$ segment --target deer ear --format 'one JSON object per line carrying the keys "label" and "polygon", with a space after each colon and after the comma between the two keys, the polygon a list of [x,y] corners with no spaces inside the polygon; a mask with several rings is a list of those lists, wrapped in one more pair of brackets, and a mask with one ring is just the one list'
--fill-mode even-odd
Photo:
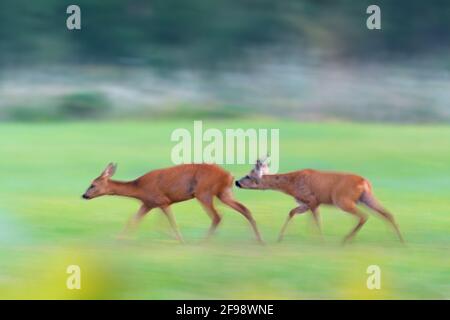
{"label": "deer ear", "polygon": [[110,163],[105,169],[102,174],[101,177],[105,178],[109,178],[113,176],[116,170],[117,166],[117,164]]}
{"label": "deer ear", "polygon": [[261,176],[264,175],[269,174],[268,162],[269,160],[269,155],[267,155],[267,156],[261,159],[258,159],[256,165],[255,164],[255,169],[259,172]]}
{"label": "deer ear", "polygon": [[262,158],[260,159],[262,160],[257,160],[262,164],[267,164],[268,160],[269,162],[270,155],[269,153]]}

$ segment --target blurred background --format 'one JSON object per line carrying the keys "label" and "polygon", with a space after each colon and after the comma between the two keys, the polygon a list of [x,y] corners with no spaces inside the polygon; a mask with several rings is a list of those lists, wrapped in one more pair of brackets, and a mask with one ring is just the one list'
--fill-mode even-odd
{"label": "blurred background", "polygon": [[328,119],[395,122],[448,122],[450,118],[449,101],[449,52],[450,6],[447,1],[376,1],[382,9],[382,30],[369,30],[366,26],[366,9],[373,2],[344,0],[232,1],[180,0],[78,1],[82,14],[82,31],[70,31],[65,28],[69,1],[47,0],[36,2],[5,0],[0,4],[0,120],[30,121],[87,118],[198,117],[231,117],[257,114],[306,120]]}
{"label": "blurred background", "polygon": [[[398,299],[450,299],[450,222],[448,193],[450,182],[450,1],[283,0],[190,0],[109,0],[46,1],[4,0],[0,1],[0,263],[0,298],[115,299]],[[236,197],[251,209],[268,244],[262,248],[256,245],[245,220],[229,209],[219,206],[225,217],[217,235],[208,244],[201,241],[211,221],[195,201],[178,204],[173,209],[187,244],[176,243],[163,216],[158,212],[148,215],[133,241],[117,241],[115,237],[138,205],[129,199],[104,198],[84,203],[79,197],[109,161],[119,162],[117,180],[130,180],[152,169],[170,166],[171,134],[177,127],[192,128],[193,120],[204,120],[204,128],[280,128],[280,172],[309,168],[355,172],[369,178],[379,199],[395,214],[409,247],[401,247],[389,228],[373,215],[350,247],[340,248],[339,241],[355,225],[354,219],[334,208],[322,208],[325,243],[320,242],[308,215],[296,218],[281,245],[274,242],[289,210],[296,204],[282,193],[235,190]],[[382,267],[382,290],[366,289],[366,267],[373,264]],[[82,271],[82,290],[66,289],[67,265],[79,264]],[[373,3],[381,8],[381,30],[366,29],[366,8]],[[66,8],[73,3],[81,8],[81,30],[68,31]],[[236,178],[247,173],[251,165],[227,165]]]}

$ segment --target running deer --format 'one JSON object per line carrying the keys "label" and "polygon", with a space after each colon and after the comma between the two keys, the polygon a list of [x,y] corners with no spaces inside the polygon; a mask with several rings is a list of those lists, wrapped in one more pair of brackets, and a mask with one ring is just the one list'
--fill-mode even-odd
{"label": "running deer", "polygon": [[371,184],[365,178],[352,174],[320,171],[316,170],[308,169],[282,174],[268,174],[268,167],[266,161],[257,160],[255,167],[251,170],[249,174],[235,182],[236,186],[243,189],[274,190],[280,191],[293,197],[299,205],[290,211],[279,235],[278,241],[282,241],[286,229],[291,219],[297,214],[301,214],[310,210],[314,221],[321,234],[321,226],[319,213],[318,209],[321,204],[334,205],[342,210],[351,214],[358,218],[359,222],[344,239],[343,244],[352,239],[358,231],[364,225],[367,220],[367,215],[357,207],[357,203],[361,203],[377,213],[392,225],[401,242],[404,242],[398,227],[393,217],[378,201],[373,195]]}
{"label": "running deer", "polygon": [[94,180],[82,197],[87,200],[106,195],[114,195],[134,198],[139,200],[142,204],[135,216],[131,217],[123,232],[124,237],[131,231],[135,230],[142,218],[151,210],[155,208],[160,208],[167,218],[179,242],[183,241],[170,208],[171,204],[196,198],[202,205],[212,221],[207,237],[213,234],[221,220],[221,216],[214,206],[213,200],[216,196],[221,202],[242,214],[250,223],[258,241],[262,242],[256,223],[248,209],[233,198],[232,192],[233,178],[230,173],[216,165],[210,164],[185,164],[152,171],[132,181],[126,182],[111,180],[116,170],[116,165],[110,163],[100,176]]}

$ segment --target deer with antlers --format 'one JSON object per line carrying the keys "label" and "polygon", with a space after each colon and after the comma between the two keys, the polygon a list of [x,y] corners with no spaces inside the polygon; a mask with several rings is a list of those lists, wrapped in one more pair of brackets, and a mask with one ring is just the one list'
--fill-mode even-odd
{"label": "deer with antlers", "polygon": [[378,201],[373,194],[371,185],[368,180],[357,175],[345,173],[330,172],[308,169],[282,174],[269,174],[267,160],[258,160],[255,166],[248,175],[235,182],[236,186],[240,188],[247,189],[267,190],[268,189],[280,191],[295,198],[298,206],[291,210],[280,232],[278,240],[282,241],[286,229],[290,221],[295,215],[304,213],[310,210],[314,221],[321,234],[321,226],[319,213],[318,209],[321,204],[333,205],[355,216],[358,220],[357,224],[344,239],[343,244],[352,239],[367,221],[367,214],[358,208],[357,204],[361,203],[377,213],[392,225],[401,242],[404,242],[401,234],[392,214],[385,209]]}
{"label": "deer with antlers", "polygon": [[207,237],[212,235],[221,221],[221,216],[216,209],[212,201],[216,196],[221,202],[242,214],[250,223],[258,241],[262,242],[256,223],[250,212],[245,206],[234,199],[232,193],[233,178],[230,173],[216,165],[210,164],[184,164],[152,171],[132,181],[124,182],[111,179],[116,170],[116,165],[111,163],[106,168],[91,184],[82,197],[87,200],[106,195],[114,195],[134,198],[139,200],[142,204],[136,215],[131,218],[122,233],[126,236],[129,232],[134,230],[145,215],[154,208],[160,208],[166,216],[179,242],[183,241],[170,208],[172,204],[196,198],[202,205],[212,221]]}

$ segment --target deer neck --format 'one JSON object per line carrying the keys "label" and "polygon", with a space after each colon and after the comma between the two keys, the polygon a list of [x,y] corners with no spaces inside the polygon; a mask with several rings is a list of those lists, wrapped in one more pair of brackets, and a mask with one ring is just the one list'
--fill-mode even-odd
{"label": "deer neck", "polygon": [[286,180],[286,176],[284,175],[273,174],[271,175],[263,175],[260,181],[258,190],[259,189],[267,190],[268,189],[273,190],[277,190],[286,192],[287,190],[286,189],[289,185]]}
{"label": "deer neck", "polygon": [[132,181],[126,182],[110,180],[109,183],[109,193],[110,195],[114,195],[127,197],[138,198],[139,200],[140,193],[135,181]]}

